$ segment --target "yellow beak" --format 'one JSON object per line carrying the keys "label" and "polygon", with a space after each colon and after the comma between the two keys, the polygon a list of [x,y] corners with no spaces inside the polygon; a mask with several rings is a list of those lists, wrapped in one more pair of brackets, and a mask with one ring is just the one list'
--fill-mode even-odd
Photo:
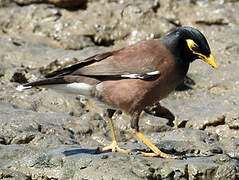
{"label": "yellow beak", "polygon": [[218,69],[218,67],[216,63],[215,62],[214,58],[212,54],[211,53],[209,57],[204,56],[200,56],[201,59],[206,62],[213,67],[213,68]]}

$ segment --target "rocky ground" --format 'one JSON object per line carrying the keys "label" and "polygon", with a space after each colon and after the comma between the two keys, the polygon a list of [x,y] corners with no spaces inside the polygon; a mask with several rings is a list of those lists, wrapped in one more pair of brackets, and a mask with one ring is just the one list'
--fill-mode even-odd
{"label": "rocky ground", "polygon": [[[239,0],[179,0],[118,1],[114,0],[69,0],[0,0],[0,179],[134,179],[239,179],[239,48]],[[180,160],[143,157],[135,152],[128,155],[110,152],[99,154],[96,148],[110,143],[110,135],[104,110],[95,103],[88,100],[83,97],[73,97],[64,95],[45,89],[33,89],[18,93],[15,88],[20,84],[38,79],[48,72],[98,53],[113,49],[117,49],[144,39],[158,38],[174,28],[183,25],[190,25],[198,28],[206,35],[219,68],[217,71],[201,61],[197,61],[191,65],[188,75],[183,84],[167,98],[160,103],[164,110],[159,111],[159,103],[149,108],[141,115],[140,126],[142,132],[163,151],[171,154],[184,155],[184,159]],[[128,116],[119,112],[116,120],[117,135],[122,148],[149,151],[144,144],[136,139],[130,132]]]}

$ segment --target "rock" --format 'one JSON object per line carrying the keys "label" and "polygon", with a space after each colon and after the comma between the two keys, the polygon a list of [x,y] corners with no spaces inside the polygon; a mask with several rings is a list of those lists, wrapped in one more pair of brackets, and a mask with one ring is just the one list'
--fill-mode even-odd
{"label": "rock", "polygon": [[14,144],[27,144],[32,141],[35,137],[35,136],[34,134],[26,133],[20,133],[22,134],[18,135],[12,139],[11,143]]}
{"label": "rock", "polygon": [[86,0],[69,0],[71,1],[67,0],[14,0],[17,4],[22,5],[29,5],[35,3],[48,3],[53,4],[59,7],[68,8],[75,8],[73,9],[80,7],[84,7],[86,2],[88,1]]}
{"label": "rock", "polygon": [[1,0],[0,3],[0,7],[8,7],[16,5],[15,4],[13,1],[9,0]]}
{"label": "rock", "polygon": [[229,113],[227,117],[226,116],[226,121],[228,125],[229,128],[232,129],[238,130],[239,128],[239,114],[237,110],[235,108],[234,112]]}
{"label": "rock", "polygon": [[29,175],[28,177],[27,175],[17,171],[6,169],[4,169],[0,168],[0,178],[3,179],[11,179],[9,178],[14,179],[25,180],[29,180],[31,179]]}
{"label": "rock", "polygon": [[233,138],[226,137],[222,137],[220,141],[221,146],[225,147],[224,148],[224,152],[228,154],[229,155],[234,158],[238,158],[239,156],[239,149],[238,151],[239,142],[238,138],[232,137]]}

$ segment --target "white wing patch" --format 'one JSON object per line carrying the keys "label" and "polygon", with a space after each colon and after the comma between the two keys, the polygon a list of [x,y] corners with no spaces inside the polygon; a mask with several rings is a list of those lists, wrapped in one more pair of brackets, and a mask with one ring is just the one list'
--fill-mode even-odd
{"label": "white wing patch", "polygon": [[32,86],[26,86],[20,85],[18,86],[17,86],[16,90],[19,91],[23,91],[23,90],[32,88]]}
{"label": "white wing patch", "polygon": [[154,72],[150,72],[143,74],[123,74],[119,76],[123,78],[140,79],[147,79],[152,78],[158,75],[160,75],[160,71],[152,71]]}
{"label": "white wing patch", "polygon": [[155,71],[151,72],[145,74],[151,76],[158,75],[160,74],[160,71]]}

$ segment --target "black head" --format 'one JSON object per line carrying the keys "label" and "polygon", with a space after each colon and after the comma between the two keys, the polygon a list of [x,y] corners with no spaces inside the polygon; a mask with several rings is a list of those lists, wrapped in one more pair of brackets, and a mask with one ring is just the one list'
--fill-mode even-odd
{"label": "black head", "polygon": [[210,48],[206,39],[204,35],[198,30],[194,28],[190,27],[180,27],[175,30],[163,38],[163,40],[168,49],[173,53],[177,60],[184,62],[189,63],[195,60],[196,59],[201,59],[211,65],[212,67],[217,68],[217,66],[212,55],[211,54]]}

